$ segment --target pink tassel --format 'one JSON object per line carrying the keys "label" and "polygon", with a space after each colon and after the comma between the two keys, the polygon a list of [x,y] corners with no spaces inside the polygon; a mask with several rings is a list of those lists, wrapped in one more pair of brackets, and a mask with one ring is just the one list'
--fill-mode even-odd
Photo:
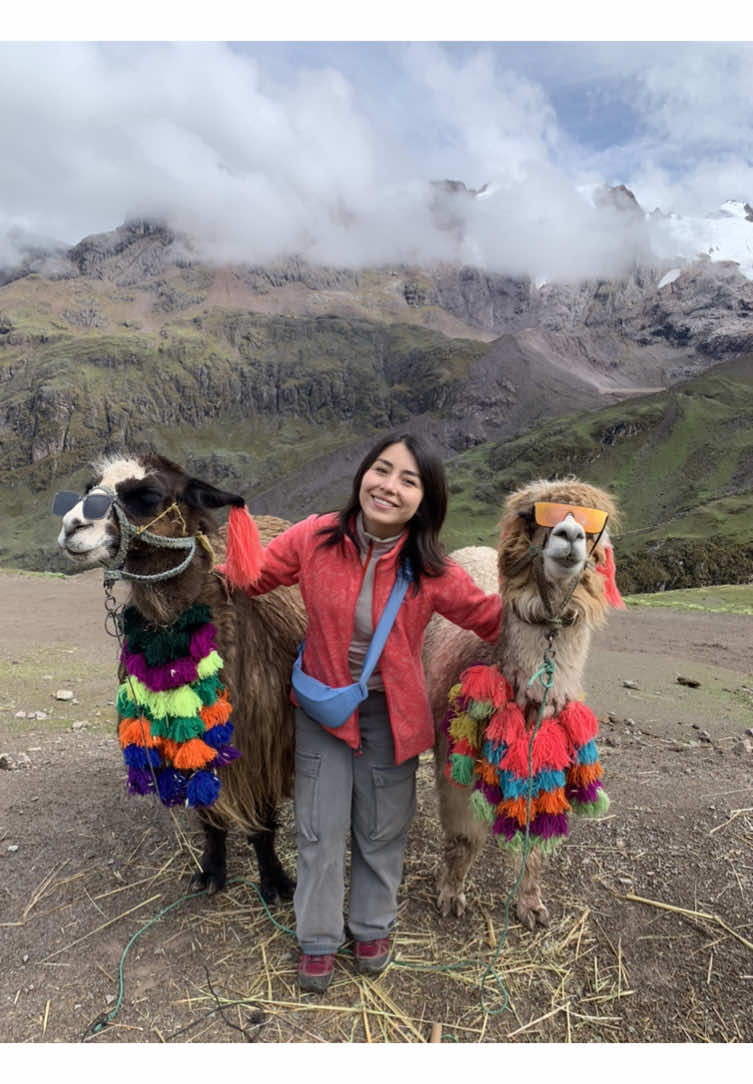
{"label": "pink tassel", "polygon": [[241,588],[248,587],[258,579],[263,561],[263,550],[257,526],[245,506],[230,508],[227,527],[227,554],[225,564],[221,568],[230,583]]}
{"label": "pink tassel", "polygon": [[479,664],[466,669],[459,677],[462,684],[462,694],[471,699],[481,702],[491,702],[497,709],[509,699],[507,683],[494,666],[487,666]]}
{"label": "pink tassel", "polygon": [[596,565],[596,571],[604,577],[605,581],[605,594],[607,601],[612,607],[622,609],[626,608],[616,583],[616,567],[613,548],[610,544],[605,544],[604,548],[605,556],[605,563],[602,565]]}

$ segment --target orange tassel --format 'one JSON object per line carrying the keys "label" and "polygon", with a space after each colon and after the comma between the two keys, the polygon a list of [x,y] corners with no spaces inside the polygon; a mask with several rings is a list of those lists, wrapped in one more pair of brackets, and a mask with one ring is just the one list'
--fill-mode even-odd
{"label": "orange tassel", "polygon": [[149,720],[143,716],[138,719],[128,718],[122,720],[119,727],[119,740],[122,747],[133,744],[143,747],[153,748],[157,744],[151,733]]}
{"label": "orange tassel", "polygon": [[163,758],[166,763],[176,763],[174,759],[181,747],[181,744],[171,739],[165,738],[156,738],[155,743]]}
{"label": "orange tassel", "polygon": [[222,570],[231,584],[242,588],[251,586],[259,577],[263,561],[263,550],[257,526],[245,506],[231,508],[228,516],[226,560]]}
{"label": "orange tassel", "polygon": [[566,771],[566,779],[568,783],[580,786],[584,786],[602,777],[603,772],[600,764],[597,762],[592,764],[574,765]]}
{"label": "orange tassel", "polygon": [[184,771],[202,768],[217,757],[217,750],[211,749],[202,739],[195,738],[180,744],[179,748],[172,759],[173,766]]}
{"label": "orange tassel", "polygon": [[200,716],[205,725],[205,729],[211,729],[213,726],[223,724],[228,720],[232,712],[232,707],[227,697],[227,693],[224,689],[214,703],[203,707],[200,711]]}

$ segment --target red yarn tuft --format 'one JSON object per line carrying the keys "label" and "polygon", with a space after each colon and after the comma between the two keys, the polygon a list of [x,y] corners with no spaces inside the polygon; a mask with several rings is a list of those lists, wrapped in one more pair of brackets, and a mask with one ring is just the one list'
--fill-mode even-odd
{"label": "red yarn tuft", "polygon": [[613,607],[622,609],[626,608],[616,583],[616,568],[613,547],[608,544],[604,546],[605,554],[605,564],[596,566],[596,571],[604,577],[605,583],[605,596],[609,604]]}
{"label": "red yarn tuft", "polygon": [[244,505],[230,508],[227,527],[227,556],[222,570],[230,583],[241,588],[251,586],[259,577],[263,560],[263,549],[256,524]]}
{"label": "red yarn tuft", "polygon": [[598,721],[593,711],[580,701],[569,701],[565,706],[559,716],[560,722],[565,729],[576,750],[597,736],[598,732]]}
{"label": "red yarn tuft", "polygon": [[490,702],[498,709],[508,698],[506,681],[500,674],[495,666],[477,665],[465,670],[461,675],[462,694],[471,699],[481,702]]}

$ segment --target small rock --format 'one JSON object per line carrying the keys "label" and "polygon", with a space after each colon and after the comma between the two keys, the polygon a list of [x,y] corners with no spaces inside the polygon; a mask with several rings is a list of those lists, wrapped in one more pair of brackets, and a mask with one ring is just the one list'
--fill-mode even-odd
{"label": "small rock", "polygon": [[635,722],[631,717],[630,719],[629,717],[624,719],[624,724],[629,727],[633,727],[635,726]]}
{"label": "small rock", "polygon": [[21,752],[16,755],[15,760],[15,768],[31,767],[31,759],[26,752]]}
{"label": "small rock", "polygon": [[747,727],[743,734],[753,737],[753,727]]}
{"label": "small rock", "polygon": [[700,687],[701,683],[698,680],[682,676],[678,676],[676,679],[677,683],[693,688]]}
{"label": "small rock", "polygon": [[632,680],[623,680],[623,687],[630,689],[638,689],[638,683]]}
{"label": "small rock", "polygon": [[74,731],[80,730],[86,728],[89,724],[88,720],[80,720],[73,723],[71,729]]}
{"label": "small rock", "polygon": [[23,965],[27,963],[29,959],[29,954],[25,953],[22,958]]}
{"label": "small rock", "polygon": [[744,738],[732,747],[732,752],[741,755],[753,753],[753,741],[749,738]]}
{"label": "small rock", "polygon": [[620,740],[618,736],[609,734],[604,739],[604,745],[611,747],[616,747],[620,745]]}
{"label": "small rock", "polygon": [[15,844],[12,844],[7,847],[8,852],[13,853],[17,852],[19,849],[19,845]]}
{"label": "small rock", "polygon": [[18,718],[26,718],[27,716],[25,711],[19,711],[15,713],[15,717]]}
{"label": "small rock", "polygon": [[37,720],[45,720],[48,718],[48,714],[43,711],[37,711],[30,714],[26,717],[33,718]]}
{"label": "small rock", "polygon": [[614,724],[618,722],[618,718],[616,714],[610,712],[607,716],[609,722]]}
{"label": "small rock", "polygon": [[0,770],[13,770],[14,764],[12,759],[9,754],[4,753],[0,755]]}
{"label": "small rock", "polygon": [[55,699],[62,701],[66,701],[73,700],[74,695],[71,690],[63,689],[58,689],[55,694]]}
{"label": "small rock", "polygon": [[709,744],[713,741],[710,734],[707,730],[700,730],[698,735],[701,742]]}
{"label": "small rock", "polygon": [[111,994],[107,994],[105,998],[107,1004],[109,1005],[113,1003],[116,999],[115,995]]}

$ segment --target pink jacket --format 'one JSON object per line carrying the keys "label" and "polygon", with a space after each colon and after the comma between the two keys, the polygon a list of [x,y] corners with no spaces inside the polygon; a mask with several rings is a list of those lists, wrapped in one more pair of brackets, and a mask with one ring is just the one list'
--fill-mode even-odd
{"label": "pink jacket", "polygon": [[[303,663],[303,671],[334,687],[346,685],[353,681],[347,661],[352,638],[355,609],[363,572],[359,551],[347,536],[343,546],[323,547],[317,531],[336,522],[336,513],[321,516],[313,515],[286,530],[268,545],[260,578],[247,593],[252,595],[263,594],[278,586],[299,583],[308,618]],[[393,735],[397,765],[433,746],[434,729],[421,658],[426,627],[434,611],[492,643],[499,637],[502,606],[499,595],[486,595],[460,566],[451,561],[439,577],[422,576],[417,595],[410,586],[386,642],[379,662]],[[375,628],[396,578],[398,557],[404,543],[400,543],[377,561],[374,574],[373,619]],[[360,746],[357,710],[342,727],[329,731],[357,750]]]}

